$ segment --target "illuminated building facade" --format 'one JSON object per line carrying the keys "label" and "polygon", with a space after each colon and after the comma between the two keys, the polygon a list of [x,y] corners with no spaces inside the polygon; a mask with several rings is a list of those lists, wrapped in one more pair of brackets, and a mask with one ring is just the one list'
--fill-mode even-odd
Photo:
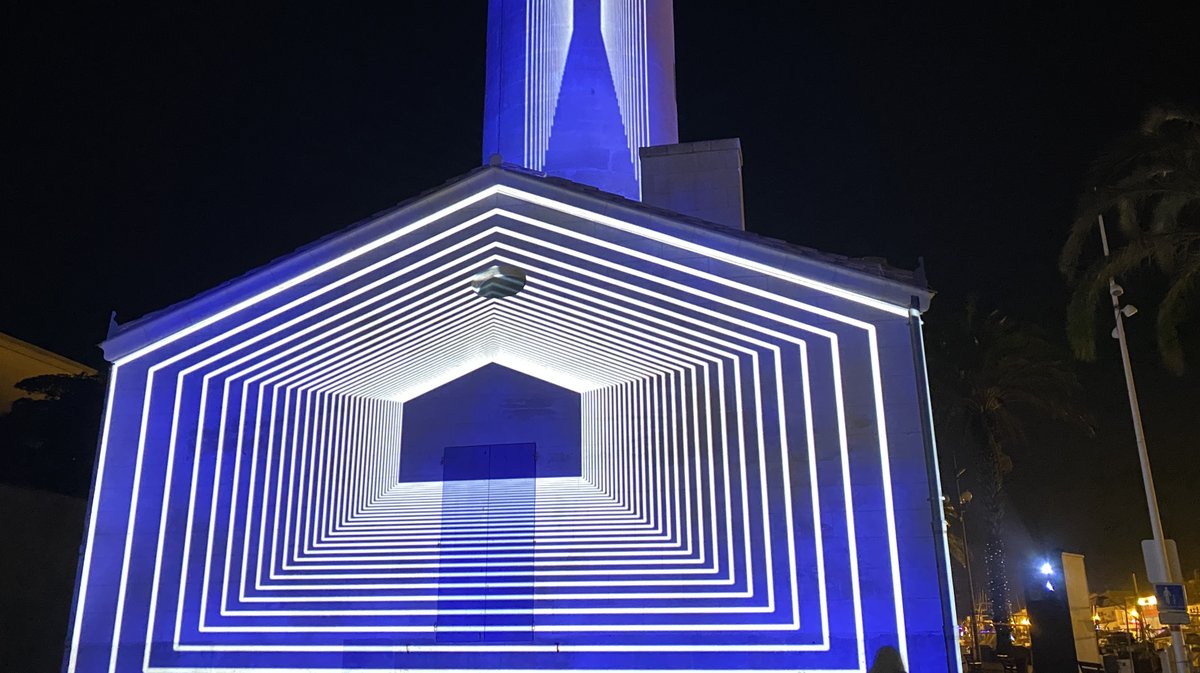
{"label": "illuminated building facade", "polygon": [[[755,670],[864,671],[880,646],[896,646],[914,672],[947,671],[958,665],[920,331],[929,294],[910,274],[807,250],[683,216],[518,165],[495,163],[178,306],[120,327],[103,346],[113,366],[66,668],[70,671],[579,670]],[[650,35],[670,32],[646,17],[670,15],[669,2],[592,3],[601,19],[614,10]],[[493,1],[492,27],[517,7],[558,25],[589,3]],[[524,135],[551,174],[556,140]],[[527,115],[499,124],[527,127]]]}

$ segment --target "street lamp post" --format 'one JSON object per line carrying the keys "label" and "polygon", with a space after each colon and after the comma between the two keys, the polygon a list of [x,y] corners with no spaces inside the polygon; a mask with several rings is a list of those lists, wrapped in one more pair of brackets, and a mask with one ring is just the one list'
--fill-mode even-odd
{"label": "street lamp post", "polygon": [[[1159,576],[1168,580],[1177,579],[1171,577],[1165,536],[1163,532],[1157,498],[1151,471],[1138,398],[1134,381],[1124,324],[1124,319],[1136,314],[1136,308],[1130,305],[1122,306],[1119,300],[1124,291],[1111,276],[1109,282],[1110,296],[1116,325],[1115,330],[1123,365],[1124,374],[1150,520],[1153,540],[1158,551]],[[1171,631],[1173,657],[1178,673],[1184,673],[1190,670],[1190,661],[1182,633],[1178,626],[1172,626]],[[1103,215],[1099,214],[1098,220],[1104,256],[1109,259],[1110,253]]]}
{"label": "street lamp post", "polygon": [[1130,627],[1129,618],[1129,611],[1126,598],[1122,598],[1122,607],[1126,629],[1125,628],[1126,633],[1130,634],[1131,640],[1133,635]]}

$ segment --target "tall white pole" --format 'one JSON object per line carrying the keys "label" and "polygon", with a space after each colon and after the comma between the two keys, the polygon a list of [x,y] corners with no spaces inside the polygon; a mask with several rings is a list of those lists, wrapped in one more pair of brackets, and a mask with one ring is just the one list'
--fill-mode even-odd
{"label": "tall white pole", "polygon": [[[1171,576],[1167,545],[1163,529],[1150,465],[1138,398],[1135,385],[1124,325],[1124,316],[1119,299],[1124,291],[1110,276],[1109,287],[1121,357],[1138,452],[1146,499],[1148,507],[1153,539],[1158,550],[1158,575],[1170,581],[1181,579]],[[1171,626],[1172,647],[1177,673],[1187,673],[1190,669],[1190,658],[1179,626]],[[1104,219],[1102,213],[1098,219],[1104,255],[1109,259],[1110,253]]]}

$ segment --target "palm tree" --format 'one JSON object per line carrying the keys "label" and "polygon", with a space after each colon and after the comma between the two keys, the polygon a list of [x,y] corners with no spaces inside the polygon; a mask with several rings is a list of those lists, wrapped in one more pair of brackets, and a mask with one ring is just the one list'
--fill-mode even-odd
{"label": "palm tree", "polygon": [[1081,389],[1066,356],[1035,329],[994,312],[982,314],[971,299],[959,316],[949,315],[931,322],[927,334],[932,399],[939,441],[960,456],[975,456],[978,466],[974,471],[978,481],[975,496],[981,504],[987,527],[984,552],[986,588],[997,635],[997,649],[1003,651],[1011,645],[1011,615],[1002,532],[1005,510],[1002,496],[1006,477],[1014,467],[1009,448],[1025,442],[1025,427],[1028,421],[1041,418],[1072,422],[1090,430],[1088,418],[1078,405],[1077,396]]}
{"label": "palm tree", "polygon": [[[1087,177],[1088,188],[1081,197],[1073,224],[1060,257],[1060,269],[1074,287],[1067,314],[1068,337],[1077,356],[1088,361],[1095,358],[1095,323],[1097,303],[1106,302],[1109,278],[1120,278],[1147,268],[1156,270],[1167,281],[1167,289],[1157,307],[1156,337],[1163,364],[1175,374],[1182,373],[1185,362],[1179,329],[1200,302],[1200,114],[1175,108],[1155,107],[1147,112],[1139,129],[1118,142],[1092,164]],[[1099,257],[1097,217],[1103,215],[1116,226],[1110,242],[1117,243],[1110,258]],[[1094,248],[1096,255],[1084,252]]]}

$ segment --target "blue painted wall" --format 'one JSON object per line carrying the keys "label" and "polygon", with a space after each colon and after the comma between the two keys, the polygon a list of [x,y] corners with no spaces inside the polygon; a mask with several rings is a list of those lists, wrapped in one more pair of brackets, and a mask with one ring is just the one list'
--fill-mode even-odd
{"label": "blue painted wall", "polygon": [[[497,478],[578,476],[580,472],[580,409],[579,394],[493,363],[405,403],[399,480],[403,482],[444,480],[446,472],[445,450],[456,447],[456,454],[476,453],[479,459],[473,462],[463,455],[456,455],[452,480]],[[468,470],[462,465],[481,462],[485,456],[498,463],[492,477],[493,469]],[[533,443],[536,453],[536,462],[529,465],[521,447]],[[512,461],[503,459],[509,452],[513,455]],[[537,474],[525,474],[535,468]]]}
{"label": "blue painted wall", "polygon": [[[893,302],[882,309],[789,279],[783,271],[848,286],[873,280],[693,228],[684,246],[658,216],[599,202],[522,174],[497,169],[346,234],[307,257],[287,260],[228,286],[210,306],[185,306],[128,335],[173,335],[152,349],[136,352],[115,367],[71,640],[73,673],[139,672],[147,658],[155,668],[312,670],[348,668],[614,670],[864,670],[878,647],[900,645],[913,673],[939,673],[956,668],[941,533],[913,316]],[[529,358],[551,377],[594,374],[601,385],[577,397],[497,366],[480,369],[400,408],[397,378],[435,376],[502,347],[506,355]],[[564,445],[563,460],[579,455],[578,475],[484,482],[460,478],[479,465],[479,445]],[[529,285],[515,297],[490,301],[470,291],[469,278],[500,257],[529,271]],[[421,438],[430,459],[451,446],[451,469],[428,481],[399,481],[406,442]],[[458,211],[452,205],[498,182],[564,204],[561,212],[506,194]],[[656,232],[652,237],[586,220],[575,209],[599,208],[610,217]],[[553,220],[551,227],[480,211],[494,207]],[[529,413],[519,400],[543,395],[556,414]],[[445,213],[418,228],[404,229],[430,211]],[[778,266],[778,275],[751,269],[751,263]]]}

